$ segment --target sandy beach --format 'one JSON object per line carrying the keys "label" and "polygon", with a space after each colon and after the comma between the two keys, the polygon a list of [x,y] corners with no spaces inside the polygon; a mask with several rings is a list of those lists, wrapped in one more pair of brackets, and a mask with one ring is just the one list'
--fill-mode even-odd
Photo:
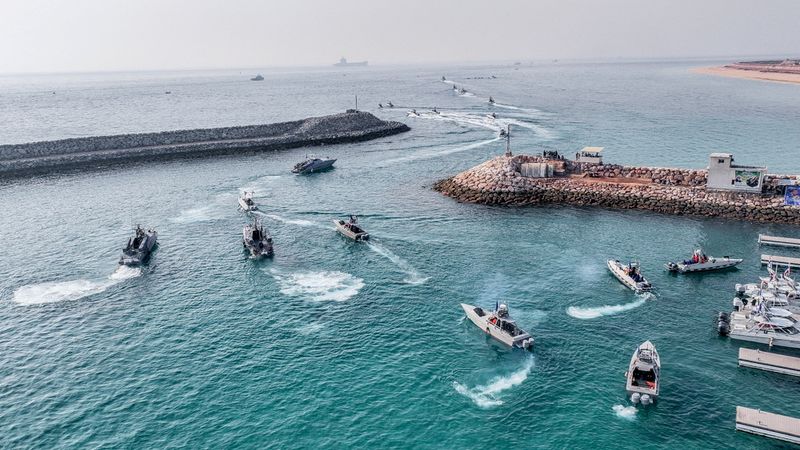
{"label": "sandy beach", "polygon": [[722,76],[746,79],[786,83],[800,83],[800,74],[781,73],[771,72],[764,72],[752,70],[744,70],[725,67],[703,67],[691,69],[693,73]]}

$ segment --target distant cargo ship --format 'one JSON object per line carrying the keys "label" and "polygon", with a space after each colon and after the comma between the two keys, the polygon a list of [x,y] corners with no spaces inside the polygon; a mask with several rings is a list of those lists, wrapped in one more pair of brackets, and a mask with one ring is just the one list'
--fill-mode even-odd
{"label": "distant cargo ship", "polygon": [[346,58],[342,57],[338,63],[334,64],[335,66],[340,67],[361,66],[367,66],[368,62],[367,61],[353,62],[348,62]]}

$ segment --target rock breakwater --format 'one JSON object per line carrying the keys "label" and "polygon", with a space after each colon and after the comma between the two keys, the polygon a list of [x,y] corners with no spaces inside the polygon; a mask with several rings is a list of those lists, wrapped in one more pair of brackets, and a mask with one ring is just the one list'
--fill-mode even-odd
{"label": "rock breakwater", "polygon": [[272,124],[120,135],[76,138],[20,144],[0,145],[0,176],[9,176],[55,169],[61,167],[78,167],[93,163],[105,163],[129,160],[146,160],[286,149],[307,146],[355,142],[369,140],[409,131],[409,126],[399,122],[384,121],[369,113],[350,110],[345,113]]}
{"label": "rock breakwater", "polygon": [[[784,206],[782,196],[713,191],[691,180],[702,180],[704,171],[685,171],[681,169],[667,169],[629,168],[619,173],[648,173],[646,177],[593,177],[573,174],[569,176],[552,178],[527,178],[520,174],[521,164],[537,161],[537,157],[523,156],[508,157],[502,156],[488,161],[453,177],[439,181],[434,185],[434,189],[459,201],[491,205],[518,206],[550,204],[563,204],[581,206],[596,206],[617,209],[632,209],[647,210],[667,214],[718,217],[764,222],[800,224],[800,207]],[[680,180],[675,180],[675,175],[688,175]],[[673,177],[673,184],[662,182]]]}

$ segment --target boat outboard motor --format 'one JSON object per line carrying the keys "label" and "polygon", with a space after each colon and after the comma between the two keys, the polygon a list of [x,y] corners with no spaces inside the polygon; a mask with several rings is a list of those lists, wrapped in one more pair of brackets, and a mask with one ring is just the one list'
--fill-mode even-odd
{"label": "boat outboard motor", "polygon": [[648,406],[646,405],[652,404],[652,399],[650,395],[648,394],[643,394],[640,399],[643,406]]}
{"label": "boat outboard motor", "polygon": [[728,313],[724,312],[720,312],[718,315],[717,324],[717,328],[719,336],[727,336],[730,331],[730,318]]}
{"label": "boat outboard motor", "polygon": [[735,290],[737,294],[738,295],[742,295],[744,294],[746,290],[746,286],[742,284],[737,283],[735,286]]}
{"label": "boat outboard motor", "polygon": [[743,300],[737,297],[733,299],[733,306],[735,311],[740,311],[744,308],[744,304]]}
{"label": "boat outboard motor", "polygon": [[631,398],[630,399],[633,404],[637,404],[639,403],[641,398],[641,394],[637,392],[634,392],[631,396]]}

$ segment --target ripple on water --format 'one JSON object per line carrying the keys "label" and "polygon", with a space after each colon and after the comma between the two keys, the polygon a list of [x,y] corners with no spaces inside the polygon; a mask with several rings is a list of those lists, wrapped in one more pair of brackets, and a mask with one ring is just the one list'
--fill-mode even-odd
{"label": "ripple on water", "polygon": [[622,418],[628,420],[634,420],[636,417],[637,409],[633,406],[624,406],[620,404],[616,404],[612,408],[618,418]]}
{"label": "ripple on water", "polygon": [[605,305],[597,307],[591,307],[585,308],[572,306],[567,308],[567,314],[575,318],[584,320],[597,318],[605,316],[614,315],[631,310],[643,305],[646,301],[648,299],[652,298],[652,294],[646,293],[645,294],[639,295],[637,300],[626,304],[612,305]]}
{"label": "ripple on water", "polygon": [[342,302],[348,300],[357,294],[364,285],[363,280],[347,273],[336,271],[301,272],[286,274],[273,270],[272,274],[280,286],[280,292],[287,296],[299,297],[314,301],[331,301]]}

